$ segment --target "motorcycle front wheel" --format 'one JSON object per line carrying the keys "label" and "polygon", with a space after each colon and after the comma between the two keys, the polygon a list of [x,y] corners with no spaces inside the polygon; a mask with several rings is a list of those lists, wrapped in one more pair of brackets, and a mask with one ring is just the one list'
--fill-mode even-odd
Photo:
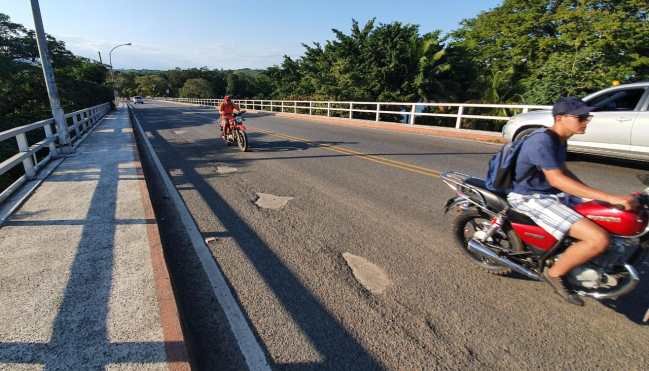
{"label": "motorcycle front wheel", "polygon": [[239,148],[242,152],[243,152],[247,151],[248,147],[248,140],[247,135],[244,131],[240,130],[236,130],[235,135],[236,141]]}
{"label": "motorcycle front wheel", "polygon": [[[452,228],[454,237],[456,244],[465,256],[466,256],[475,264],[493,274],[502,275],[506,275],[511,274],[512,270],[503,266],[468,249],[468,243],[474,236],[476,232],[485,231],[491,224],[489,218],[477,210],[472,209],[463,211],[454,219]],[[506,228],[503,230],[499,231],[492,236],[489,240],[485,241],[485,245],[496,252],[499,250],[523,251],[524,245],[512,229]]]}

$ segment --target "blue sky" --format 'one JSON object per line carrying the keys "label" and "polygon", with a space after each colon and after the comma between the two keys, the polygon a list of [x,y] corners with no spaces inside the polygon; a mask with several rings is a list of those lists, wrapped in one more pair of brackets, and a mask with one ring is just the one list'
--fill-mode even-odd
{"label": "blue sky", "polygon": [[[333,38],[332,27],[348,33],[353,19],[363,23],[372,18],[382,23],[397,21],[419,25],[422,33],[438,29],[446,32],[457,28],[461,20],[473,17],[500,4],[502,0],[395,0],[353,1],[243,0],[219,1],[197,0],[174,1],[170,0],[39,0],[46,32],[65,42],[68,48],[76,54],[96,59],[99,50],[106,64],[111,46],[131,41],[134,45],[121,48],[113,52],[113,62],[116,68],[139,68],[162,69],[196,67],[206,66],[210,68],[264,68],[281,62],[283,55],[300,56],[303,51],[302,43],[321,42]],[[8,14],[14,22],[33,28],[30,0],[0,0],[0,12]]]}

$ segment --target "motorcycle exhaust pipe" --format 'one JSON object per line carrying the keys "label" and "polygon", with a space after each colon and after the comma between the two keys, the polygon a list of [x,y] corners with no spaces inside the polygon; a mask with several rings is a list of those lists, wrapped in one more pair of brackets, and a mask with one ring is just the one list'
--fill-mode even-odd
{"label": "motorcycle exhaust pipe", "polygon": [[541,280],[541,277],[536,273],[504,257],[498,255],[479,241],[472,238],[468,243],[468,249],[473,252],[477,253],[498,263],[532,279],[537,280]]}

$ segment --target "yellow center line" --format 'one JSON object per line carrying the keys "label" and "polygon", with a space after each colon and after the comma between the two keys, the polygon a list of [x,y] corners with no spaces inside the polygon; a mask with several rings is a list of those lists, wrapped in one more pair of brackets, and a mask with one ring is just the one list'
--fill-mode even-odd
{"label": "yellow center line", "polygon": [[336,152],[347,154],[367,160],[415,173],[432,177],[440,177],[440,172],[435,170],[407,163],[361,152],[356,151],[351,149],[334,145],[316,143],[307,139],[273,132],[264,129],[254,128],[255,131],[258,131],[268,135],[290,140],[295,141],[302,142]]}

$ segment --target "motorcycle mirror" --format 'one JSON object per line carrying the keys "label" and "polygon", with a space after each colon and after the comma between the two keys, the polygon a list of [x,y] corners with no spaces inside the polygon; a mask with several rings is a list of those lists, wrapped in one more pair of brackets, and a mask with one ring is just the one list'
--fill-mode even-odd
{"label": "motorcycle mirror", "polygon": [[643,185],[649,186],[649,174],[638,174],[637,177]]}

